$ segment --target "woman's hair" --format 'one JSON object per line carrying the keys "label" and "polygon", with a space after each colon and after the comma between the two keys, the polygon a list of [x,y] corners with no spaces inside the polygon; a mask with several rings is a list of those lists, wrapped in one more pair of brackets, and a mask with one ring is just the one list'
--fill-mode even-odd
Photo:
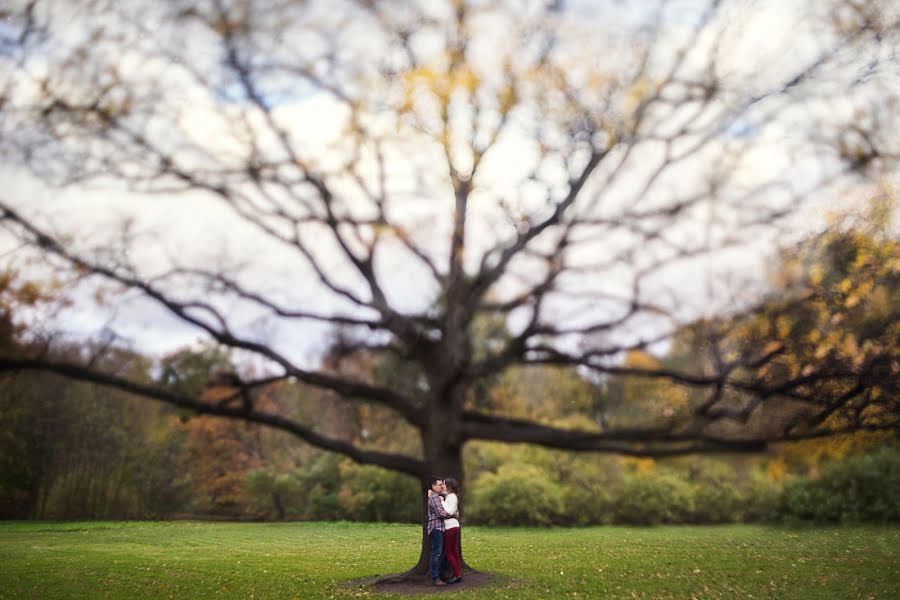
{"label": "woman's hair", "polygon": [[452,478],[447,478],[443,481],[449,492],[458,494],[459,490],[459,483],[456,479]]}

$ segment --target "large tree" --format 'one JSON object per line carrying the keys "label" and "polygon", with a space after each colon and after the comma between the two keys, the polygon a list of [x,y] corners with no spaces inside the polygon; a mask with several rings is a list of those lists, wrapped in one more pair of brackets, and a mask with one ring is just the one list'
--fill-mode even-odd
{"label": "large tree", "polygon": [[[502,1],[133,1],[14,1],[0,30],[3,152],[9,169],[27,167],[44,185],[66,192],[46,203],[26,184],[0,191],[0,222],[23,253],[42,253],[48,265],[72,269],[82,278],[78,295],[93,283],[112,284],[133,300],[117,312],[120,325],[139,294],[210,340],[261,364],[272,375],[252,381],[221,373],[216,385],[232,385],[234,398],[213,401],[94,368],[101,361],[58,363],[41,356],[0,358],[0,370],[39,369],[100,383],[204,413],[256,422],[289,431],[309,444],[418,478],[441,473],[462,479],[461,448],[471,439],[653,457],[712,451],[759,451],[769,442],[817,437],[851,429],[897,428],[897,417],[835,424],[822,415],[859,399],[886,358],[874,350],[851,363],[820,360],[796,373],[762,369],[784,352],[769,346],[719,356],[700,371],[622,362],[627,352],[662,345],[687,323],[722,312],[736,324],[766,303],[761,293],[733,294],[723,261],[749,272],[756,264],[742,257],[779,238],[842,184],[892,172],[896,156],[896,12],[889,3],[841,0],[788,3],[698,1],[643,3]],[[511,368],[575,365],[588,376],[628,375],[706,390],[704,399],[686,411],[664,411],[638,426],[566,429],[465,407],[480,385]],[[420,434],[422,453],[415,456],[355,445],[254,405],[254,388],[287,378],[396,412]],[[345,344],[410,365],[415,385],[389,387],[341,369],[317,367],[293,346],[298,336],[317,336],[323,325],[339,329]],[[115,209],[127,219],[121,228],[110,225]],[[105,212],[88,213],[99,194]],[[107,228],[84,233],[101,219]]]}

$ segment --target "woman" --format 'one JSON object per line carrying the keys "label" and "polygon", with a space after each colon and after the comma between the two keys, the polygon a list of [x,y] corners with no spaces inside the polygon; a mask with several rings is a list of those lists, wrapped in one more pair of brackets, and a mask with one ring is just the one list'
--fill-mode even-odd
{"label": "woman", "polygon": [[[459,583],[461,579],[460,532],[460,522],[455,518],[444,519],[445,532],[444,537],[444,554],[452,570],[453,578],[449,580],[447,584]],[[448,477],[444,482],[446,493],[445,498],[441,500],[444,511],[449,514],[456,514],[458,506],[459,481]]]}

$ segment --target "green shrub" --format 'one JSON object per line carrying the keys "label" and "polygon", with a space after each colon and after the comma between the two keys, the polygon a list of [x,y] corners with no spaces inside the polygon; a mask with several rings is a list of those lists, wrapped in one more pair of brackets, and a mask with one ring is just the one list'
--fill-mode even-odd
{"label": "green shrub", "polygon": [[315,520],[340,520],[346,518],[346,512],[341,505],[338,496],[341,480],[340,468],[341,456],[326,453],[322,455],[309,467],[301,472],[300,481],[303,492],[299,501],[301,505],[300,514],[302,519]]}
{"label": "green shrub", "polygon": [[787,483],[768,511],[767,519],[776,522],[799,521],[810,521],[818,523],[855,522],[883,522],[900,521],[900,453],[897,449],[885,447],[875,452],[825,465],[817,479],[799,478]]}
{"label": "green shrub", "polygon": [[247,493],[251,502],[251,513],[256,516],[265,519],[285,520],[289,518],[295,518],[299,516],[301,493],[301,485],[296,473],[278,473],[266,468],[259,468],[248,471],[245,482]]}
{"label": "green shrub", "polygon": [[563,515],[563,493],[546,472],[533,465],[510,463],[500,467],[496,473],[485,473],[472,486],[472,492],[467,499],[468,503],[463,505],[464,515],[470,523],[481,523],[493,525],[550,525],[560,523]]}
{"label": "green shrub", "polygon": [[562,489],[563,514],[561,516],[562,524],[584,526],[584,525],[611,524],[614,519],[614,512],[615,508],[611,494],[600,487],[587,487],[573,483],[571,483]]}
{"label": "green shrub", "polygon": [[618,462],[614,460],[596,460],[597,457],[587,457],[583,455],[569,458],[565,463],[555,465],[554,473],[562,480],[561,487],[563,495],[563,524],[576,525],[611,524],[614,519],[613,495],[607,490],[616,489],[616,482],[623,476],[618,470]]}
{"label": "green shrub", "polygon": [[613,503],[615,510],[615,519],[616,523],[637,524],[681,523],[690,521],[695,512],[692,486],[687,481],[671,473],[653,473],[655,474],[636,475],[626,478],[616,494]]}
{"label": "green shrub", "polygon": [[349,518],[356,521],[399,522],[417,523],[421,518],[420,486],[415,479],[407,475],[390,471],[378,467],[349,464],[342,471],[343,482],[338,497]]}
{"label": "green shrub", "polygon": [[736,522],[742,520],[748,495],[742,487],[737,473],[731,465],[720,461],[707,459],[695,462],[691,469],[693,489],[694,513],[691,520],[698,523],[713,523]]}
{"label": "green shrub", "polygon": [[745,494],[743,512],[741,520],[744,522],[758,522],[764,520],[766,515],[771,512],[771,508],[780,492],[780,489],[767,480],[763,473],[754,472],[750,475]]}

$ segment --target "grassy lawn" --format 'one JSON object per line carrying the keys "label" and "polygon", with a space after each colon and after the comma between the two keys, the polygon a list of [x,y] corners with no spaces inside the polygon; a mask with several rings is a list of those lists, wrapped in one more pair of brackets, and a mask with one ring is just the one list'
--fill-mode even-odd
{"label": "grassy lawn", "polygon": [[[500,574],[502,579],[488,588],[451,593],[456,598],[647,598],[720,598],[809,599],[896,598],[900,585],[900,526],[791,529],[731,525],[696,527],[538,529],[464,528],[463,539],[466,558],[474,567]],[[0,523],[0,598],[301,598],[397,597],[341,587],[342,581],[407,569],[418,557],[418,527],[403,525],[331,523],[241,524],[175,522],[17,523]]]}

